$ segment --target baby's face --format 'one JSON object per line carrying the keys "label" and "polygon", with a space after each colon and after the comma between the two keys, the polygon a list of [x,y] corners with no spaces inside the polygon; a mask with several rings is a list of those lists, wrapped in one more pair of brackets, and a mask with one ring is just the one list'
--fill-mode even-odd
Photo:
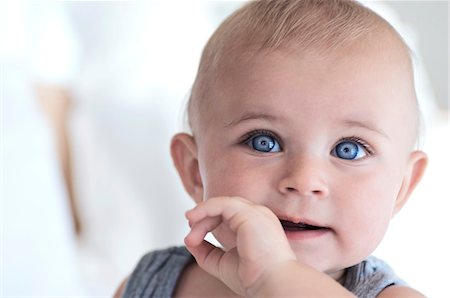
{"label": "baby's face", "polygon": [[[241,59],[227,65],[208,98],[213,101],[205,118],[200,133],[196,136],[199,164],[205,199],[217,196],[239,196],[268,207],[281,219],[292,223],[285,226],[287,237],[299,260],[332,275],[364,259],[374,250],[381,240],[394,213],[400,208],[395,200],[402,195],[402,187],[414,138],[414,118],[412,85],[404,67],[400,66],[393,52],[380,56],[378,50],[355,49],[341,56],[337,55],[326,59],[310,56],[305,57],[281,51],[256,55],[251,59]],[[213,235],[226,247],[233,247],[233,243],[219,227]],[[322,228],[315,230],[302,230],[299,221]]]}

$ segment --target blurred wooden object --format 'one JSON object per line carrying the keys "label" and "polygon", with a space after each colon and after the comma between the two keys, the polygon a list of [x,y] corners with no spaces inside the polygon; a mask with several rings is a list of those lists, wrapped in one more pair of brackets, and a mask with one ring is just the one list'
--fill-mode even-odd
{"label": "blurred wooden object", "polygon": [[82,226],[79,214],[76,197],[74,192],[72,174],[70,147],[70,143],[67,126],[71,107],[71,97],[69,91],[61,87],[49,85],[37,85],[35,89],[37,98],[53,129],[55,138],[55,143],[57,146],[58,159],[59,159],[67,192],[72,219],[74,229],[77,237],[80,237],[82,232]]}

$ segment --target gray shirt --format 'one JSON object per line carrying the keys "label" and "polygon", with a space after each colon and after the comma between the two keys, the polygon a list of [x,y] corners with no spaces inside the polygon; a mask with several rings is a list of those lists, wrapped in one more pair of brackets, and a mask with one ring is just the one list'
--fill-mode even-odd
{"label": "gray shirt", "polygon": [[[150,252],[142,257],[128,280],[123,296],[125,298],[169,297],[172,297],[175,288],[179,277],[186,265],[194,261],[194,259],[185,247],[172,247],[167,249]],[[348,290],[357,296],[366,298],[375,297],[384,289],[389,286],[396,285],[407,285],[404,281],[397,277],[391,268],[383,261],[372,256],[358,264],[347,269],[343,286]]]}

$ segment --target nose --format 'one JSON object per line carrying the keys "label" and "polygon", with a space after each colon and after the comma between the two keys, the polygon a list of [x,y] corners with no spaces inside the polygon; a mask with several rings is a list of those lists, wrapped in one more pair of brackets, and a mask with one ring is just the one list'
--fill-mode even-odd
{"label": "nose", "polygon": [[297,195],[303,197],[314,197],[323,198],[328,196],[329,192],[328,184],[325,178],[326,174],[325,166],[322,161],[309,157],[308,158],[296,159],[298,160],[291,159],[287,161],[281,178],[279,182],[279,191],[283,194],[287,195],[288,194]]}

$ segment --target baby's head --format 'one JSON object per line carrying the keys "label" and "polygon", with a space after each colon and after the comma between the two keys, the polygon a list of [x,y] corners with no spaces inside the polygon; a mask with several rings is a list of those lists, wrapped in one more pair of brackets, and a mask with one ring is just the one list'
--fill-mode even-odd
{"label": "baby's head", "polygon": [[[216,196],[239,196],[268,207],[282,220],[295,224],[299,222],[321,227],[307,232],[287,231],[288,238],[299,260],[333,276],[339,276],[342,269],[358,263],[370,254],[380,242],[393,215],[399,211],[420,179],[427,163],[426,154],[413,149],[418,135],[418,109],[408,48],[393,28],[379,16],[354,1],[305,0],[301,1],[261,1],[249,3],[225,20],[211,38],[204,50],[188,107],[189,119],[193,135],[177,134],[172,141],[172,156],[186,189],[196,202]],[[219,227],[213,234],[226,248],[235,246]]]}
{"label": "baby's head", "polygon": [[[256,54],[266,55],[272,52],[280,52],[296,54],[298,58],[308,59],[313,57],[325,60],[336,59],[340,57],[353,58],[350,54],[359,55],[365,55],[365,48],[370,47],[375,52],[384,52],[388,55],[394,53],[398,56],[385,57],[398,67],[404,67],[405,72],[402,77],[410,83],[410,108],[417,109],[413,113],[415,117],[414,122],[410,127],[416,129],[415,136],[417,136],[418,114],[417,102],[414,91],[412,67],[408,47],[392,26],[379,16],[355,1],[336,1],[304,0],[302,1],[253,1],[243,7],[225,20],[212,36],[203,51],[197,75],[188,104],[188,113],[189,125],[194,133],[201,127],[208,127],[207,120],[215,117],[208,109],[216,103],[215,95],[216,91],[216,85],[221,83],[230,67],[239,66],[242,61],[250,62],[257,59]],[[354,53],[348,53],[349,49],[355,49]],[[206,123],[200,124],[204,118]]]}

